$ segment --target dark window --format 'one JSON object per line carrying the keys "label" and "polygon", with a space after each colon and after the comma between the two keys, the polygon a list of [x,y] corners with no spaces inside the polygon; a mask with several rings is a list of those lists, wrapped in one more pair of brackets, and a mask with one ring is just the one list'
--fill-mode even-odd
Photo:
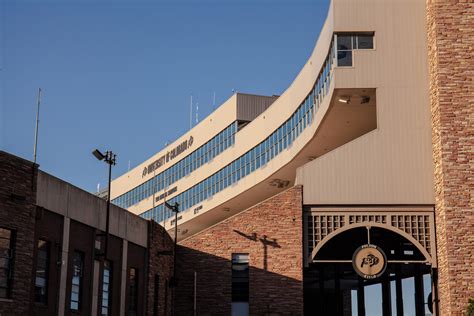
{"label": "dark window", "polygon": [[249,302],[249,254],[232,254],[232,302]]}
{"label": "dark window", "polygon": [[35,287],[35,303],[47,304],[48,282],[48,277],[50,250],[50,243],[47,241],[39,239],[37,245],[37,262],[36,266]]}
{"label": "dark window", "polygon": [[352,50],[352,36],[350,35],[338,35],[337,40],[337,47],[338,51],[343,50]]}
{"label": "dark window", "polygon": [[11,298],[11,293],[13,273],[13,255],[14,231],[8,229],[0,228],[0,298]]}
{"label": "dark window", "polygon": [[129,275],[129,300],[128,315],[133,316],[137,315],[138,295],[138,270],[134,268],[130,268]]}
{"label": "dark window", "polygon": [[338,66],[352,66],[352,51],[338,51],[337,57],[338,61]]}
{"label": "dark window", "polygon": [[111,263],[108,261],[104,261],[103,269],[102,290],[102,294],[101,315],[105,316],[109,315],[110,307],[111,306],[110,301],[111,280],[112,274]]}
{"label": "dark window", "polygon": [[83,274],[84,258],[84,254],[78,251],[74,251],[73,256],[73,267],[71,285],[71,292],[70,309],[74,311],[79,310],[81,306],[82,284]]}
{"label": "dark window", "polygon": [[357,38],[358,45],[357,46],[358,49],[373,49],[373,35],[358,35]]}
{"label": "dark window", "polygon": [[352,57],[353,41],[353,37],[350,35],[338,35],[337,38],[337,61],[338,61],[337,65],[340,66],[352,66]]}
{"label": "dark window", "polygon": [[359,49],[373,49],[374,45],[373,46],[374,33],[368,33],[350,34],[344,33],[346,34],[337,34],[337,66],[352,66],[353,62],[353,55],[352,51]]}

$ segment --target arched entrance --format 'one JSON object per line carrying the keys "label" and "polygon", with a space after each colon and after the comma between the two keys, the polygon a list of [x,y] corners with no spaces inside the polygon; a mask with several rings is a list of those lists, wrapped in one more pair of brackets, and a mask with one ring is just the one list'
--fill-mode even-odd
{"label": "arched entrance", "polygon": [[[334,231],[326,236],[311,252],[311,258],[304,272],[304,285],[305,315],[321,315],[342,316],[351,315],[366,316],[393,315],[431,315],[432,267],[432,258],[423,246],[411,236],[402,231],[384,224],[367,222],[349,225]],[[366,245],[376,245],[376,247]]]}

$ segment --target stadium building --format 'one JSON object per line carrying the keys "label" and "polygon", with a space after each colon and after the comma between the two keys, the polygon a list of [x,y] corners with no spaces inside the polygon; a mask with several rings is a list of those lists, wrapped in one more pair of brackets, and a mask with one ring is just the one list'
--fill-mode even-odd
{"label": "stadium building", "polygon": [[[236,93],[196,126],[160,152],[112,182],[111,238],[116,245],[106,261],[100,249],[105,227],[104,201],[38,170],[37,166],[2,152],[0,197],[0,265],[0,313],[72,314],[91,315],[104,314],[140,315],[463,315],[474,295],[474,215],[472,193],[474,189],[474,125],[473,88],[474,5],[468,1],[403,0],[331,0],[324,25],[310,57],[288,88],[279,97]],[[177,220],[165,203],[179,207]],[[176,253],[171,244],[176,228],[178,245]],[[45,275],[42,264],[56,262]]]}
{"label": "stadium building", "polygon": [[[455,68],[449,67],[450,58],[467,52],[449,42],[449,36],[460,36],[464,29],[472,29],[472,5],[458,3],[451,8],[435,1],[367,1],[333,0],[315,47],[301,71],[281,96],[260,96],[236,93],[205,119],[173,143],[112,183],[112,202],[140,216],[160,222],[170,233],[178,224],[178,239],[181,246],[181,295],[183,300],[182,311],[215,314],[275,314],[296,313],[338,315],[400,315],[432,313],[446,315],[464,308],[473,294],[472,205],[467,197],[472,191],[472,178],[466,178],[453,155],[470,152],[466,167],[472,171],[472,126],[461,123],[472,110],[472,83],[469,101],[453,94],[468,78],[461,75],[473,58]],[[179,203],[178,223],[164,204]],[[466,28],[454,27],[445,21],[446,14]],[[466,257],[457,257],[454,249],[462,249]],[[461,40],[473,44],[471,34]],[[453,106],[459,106],[454,114],[448,113]],[[450,194],[458,196],[460,200],[450,200]]]}

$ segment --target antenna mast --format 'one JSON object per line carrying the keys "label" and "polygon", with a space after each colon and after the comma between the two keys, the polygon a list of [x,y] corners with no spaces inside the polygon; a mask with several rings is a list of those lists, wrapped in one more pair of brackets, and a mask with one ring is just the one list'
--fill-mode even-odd
{"label": "antenna mast", "polygon": [[38,89],[37,106],[36,121],[35,134],[34,153],[34,162],[36,165],[37,157],[37,151],[38,137],[39,121],[39,117],[41,98],[41,88]]}
{"label": "antenna mast", "polygon": [[196,125],[198,123],[199,119],[198,113],[199,109],[199,104],[197,101],[196,106]]}
{"label": "antenna mast", "polygon": [[189,129],[193,128],[192,127],[192,123],[193,115],[192,116],[193,110],[193,96],[191,93],[190,100],[190,114]]}

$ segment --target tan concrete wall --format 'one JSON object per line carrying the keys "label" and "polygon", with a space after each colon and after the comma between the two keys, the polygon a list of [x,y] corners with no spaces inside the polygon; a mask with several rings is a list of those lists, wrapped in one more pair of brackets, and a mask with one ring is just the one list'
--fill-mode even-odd
{"label": "tan concrete wall", "polygon": [[474,135],[474,58],[473,54],[474,40],[474,3],[470,1],[443,1],[427,0],[430,88],[433,152],[435,163],[436,214],[437,234],[441,315],[463,315],[468,303],[468,298],[474,298]]}
{"label": "tan concrete wall", "polygon": [[[106,225],[106,201],[95,196],[53,176],[41,171],[38,172],[37,193],[37,205],[41,207],[92,227],[105,231]],[[110,233],[139,245],[143,247],[147,247],[147,221],[131,213],[112,204],[110,211]]]}
{"label": "tan concrete wall", "polygon": [[[377,110],[377,129],[309,163],[297,171],[297,184],[304,184],[304,204],[434,204],[433,179],[433,165],[431,151],[430,116],[428,101],[428,75],[426,49],[425,14],[424,0],[403,1],[355,0],[334,0],[334,32],[375,31],[375,50],[355,50],[353,67],[335,68],[335,88],[376,88]],[[341,129],[344,121],[341,117]]]}

